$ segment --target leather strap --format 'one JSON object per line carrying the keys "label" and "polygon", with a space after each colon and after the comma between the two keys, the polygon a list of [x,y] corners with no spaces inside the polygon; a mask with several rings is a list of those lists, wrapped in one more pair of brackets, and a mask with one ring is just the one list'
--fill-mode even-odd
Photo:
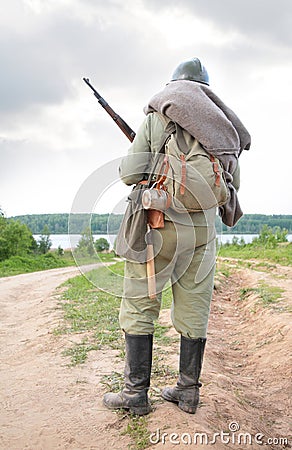
{"label": "leather strap", "polygon": [[184,195],[185,191],[186,181],[186,162],[185,155],[181,153],[180,158],[182,166],[181,169],[182,174],[181,177],[180,190],[180,194],[183,195]]}
{"label": "leather strap", "polygon": [[214,156],[212,155],[210,155],[210,161],[212,162],[213,166],[213,170],[215,174],[215,185],[219,187],[220,187],[221,177],[220,171],[219,169],[219,165],[216,161]]}

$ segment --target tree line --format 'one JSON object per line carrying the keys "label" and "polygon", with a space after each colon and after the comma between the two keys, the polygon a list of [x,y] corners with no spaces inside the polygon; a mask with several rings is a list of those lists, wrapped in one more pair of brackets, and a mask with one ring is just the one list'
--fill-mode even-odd
{"label": "tree line", "polygon": [[[45,255],[50,251],[52,244],[49,229],[47,225],[44,226],[40,236],[37,240],[34,237],[32,232],[28,226],[19,220],[5,217],[0,208],[0,262],[15,257],[33,257],[37,255]],[[109,244],[106,238],[101,238],[94,240],[90,228],[86,228],[82,233],[82,236],[77,246],[76,250],[79,256],[92,256],[96,250],[96,252],[103,252],[109,250]],[[60,257],[64,254],[64,250],[59,246],[57,253]]]}
{"label": "tree line", "polygon": [[68,225],[70,222],[70,234],[81,234],[88,226],[90,223],[91,232],[94,234],[117,234],[123,215],[121,214],[94,214],[90,215],[86,214],[75,214],[61,213],[59,214],[38,214],[13,216],[11,219],[17,220],[26,225],[31,230],[33,234],[40,234],[45,226],[47,226],[51,234],[64,234],[68,233]]}
{"label": "tree line", "polygon": [[[15,216],[11,218],[27,225],[33,234],[41,234],[45,226],[46,226],[51,234],[64,234],[68,233],[68,224],[70,221],[70,234],[80,234],[90,225],[92,234],[117,234],[123,215],[121,214],[94,214],[90,215],[84,214],[71,214],[64,213],[60,214],[40,214]],[[287,230],[290,235],[292,232],[292,215],[274,215],[252,214],[245,214],[240,220],[236,226],[231,228],[223,225],[218,216],[216,224],[217,231],[229,234],[259,234],[263,226],[266,225],[272,228],[279,227]]]}
{"label": "tree line", "polygon": [[267,226],[273,229],[274,228],[278,227],[282,229],[286,229],[290,235],[292,232],[292,215],[273,215],[251,214],[245,214],[240,220],[236,226],[231,228],[227,227],[226,225],[222,225],[222,232],[232,234],[259,234],[264,226]]}

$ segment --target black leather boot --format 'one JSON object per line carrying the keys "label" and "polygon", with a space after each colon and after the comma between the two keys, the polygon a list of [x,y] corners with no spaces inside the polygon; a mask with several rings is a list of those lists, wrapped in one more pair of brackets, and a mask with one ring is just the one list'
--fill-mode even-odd
{"label": "black leather boot", "polygon": [[189,339],[181,335],[180,358],[179,377],[177,384],[174,388],[166,387],[162,392],[162,396],[165,400],[177,403],[179,408],[188,413],[195,414],[199,401],[199,389],[202,385],[199,381],[202,365],[206,340],[205,338]]}
{"label": "black leather boot", "polygon": [[148,398],[148,393],[150,382],[152,359],[152,355],[153,335],[132,335],[125,333],[126,349],[126,360],[124,373],[125,379],[125,386],[120,393],[111,393],[105,394],[103,399],[104,405],[110,409],[125,409],[136,415],[143,415],[147,414],[152,410]]}

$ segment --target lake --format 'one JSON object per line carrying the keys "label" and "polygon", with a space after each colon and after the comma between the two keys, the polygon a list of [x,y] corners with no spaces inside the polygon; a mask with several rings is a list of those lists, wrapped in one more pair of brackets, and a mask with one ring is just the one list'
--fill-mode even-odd
{"label": "lake", "polygon": [[[71,235],[69,238],[69,234],[54,234],[49,236],[52,242],[52,249],[56,249],[60,246],[63,249],[68,249],[76,247],[82,235]],[[252,239],[259,235],[253,234],[218,234],[217,237],[219,242],[222,244],[229,242],[231,243],[234,236],[235,236],[239,239],[243,238],[246,243],[252,242]],[[106,234],[104,235],[93,235],[94,240],[101,238],[106,238],[110,245],[110,249],[112,249],[115,241],[116,235],[110,235]],[[287,236],[289,242],[292,242],[292,233]],[[34,235],[34,237],[37,241],[40,237],[40,235]]]}

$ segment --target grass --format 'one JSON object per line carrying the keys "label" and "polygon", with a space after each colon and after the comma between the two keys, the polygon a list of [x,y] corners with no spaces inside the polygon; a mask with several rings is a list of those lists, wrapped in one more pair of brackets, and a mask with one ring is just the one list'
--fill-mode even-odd
{"label": "grass", "polygon": [[125,429],[121,434],[128,435],[131,437],[133,443],[128,446],[129,449],[137,450],[141,450],[145,449],[149,447],[149,441],[150,433],[148,429],[148,418],[144,416],[139,417],[130,415],[129,420]]}
{"label": "grass", "polygon": [[98,289],[115,296],[122,297],[123,286],[124,262],[119,262],[115,264],[108,266],[104,266],[88,273],[86,276],[91,283]]}
{"label": "grass", "polygon": [[84,363],[87,358],[88,352],[94,350],[99,350],[100,346],[98,344],[94,345],[93,344],[89,344],[87,340],[85,339],[80,343],[70,348],[65,350],[62,354],[65,356],[69,356],[71,361],[70,365],[75,366],[75,365]]}
{"label": "grass", "polygon": [[173,338],[168,336],[166,336],[166,334],[169,330],[172,327],[170,326],[164,326],[159,323],[160,322],[155,322],[154,327],[155,325],[155,330],[154,334],[156,339],[156,341],[158,344],[167,346],[171,344],[173,342]]}
{"label": "grass", "polygon": [[164,362],[165,360],[163,353],[164,352],[158,351],[159,354],[155,354],[153,357],[152,370],[152,374],[155,382],[162,381],[164,384],[168,379],[170,383],[171,382],[177,377],[177,371],[174,370]]}
{"label": "grass", "polygon": [[167,286],[169,287],[166,287],[162,294],[161,307],[161,309],[168,309],[171,307],[172,301],[172,293],[171,286]]}
{"label": "grass", "polygon": [[281,298],[284,291],[284,290],[278,287],[274,286],[269,286],[265,284],[262,284],[259,288],[260,293],[259,291],[260,298],[264,306],[268,306],[272,304],[277,303]]}
{"label": "grass", "polygon": [[[41,254],[21,256],[14,256],[0,262],[0,277],[11,276],[24,273],[28,273],[56,268],[59,268],[71,266],[75,266],[76,264],[71,251],[65,251],[63,255],[59,255],[57,251],[51,251],[45,254]],[[114,253],[99,253],[94,257],[88,257],[78,258],[78,265],[95,263],[103,261],[105,262],[114,260]]]}
{"label": "grass", "polygon": [[74,265],[74,262],[73,258],[67,258],[61,257],[54,253],[48,253],[43,255],[25,256],[14,256],[10,258],[0,262],[0,277],[3,277],[15,275],[23,273],[27,273],[51,269],[59,267],[64,267]]}
{"label": "grass", "polygon": [[66,355],[71,357],[71,364],[74,365],[85,362],[87,355],[89,351],[96,350],[106,346],[117,349],[122,347],[122,336],[120,331],[118,318],[120,303],[120,299],[112,295],[108,294],[93,286],[91,280],[81,275],[68,280],[64,285],[67,289],[62,295],[60,304],[64,312],[64,320],[55,330],[55,334],[81,334],[82,342],[74,344],[70,349],[66,350]]}
{"label": "grass", "polygon": [[216,264],[216,276],[222,276],[228,278],[231,276],[232,272],[232,268],[228,262],[225,262],[221,260],[218,260]]}
{"label": "grass", "polygon": [[259,301],[260,301],[262,305],[266,307],[278,302],[281,298],[284,291],[284,290],[278,287],[274,286],[270,286],[263,282],[262,282],[259,287],[255,288],[249,288],[251,287],[243,288],[240,291],[240,300],[243,300],[247,298],[250,294],[254,293],[259,297]]}
{"label": "grass", "polygon": [[124,378],[123,374],[113,371],[115,372],[112,372],[108,375],[103,375],[101,382],[107,389],[110,392],[116,393],[121,391],[124,382]]}
{"label": "grass", "polygon": [[[120,299],[116,294],[121,295],[123,278],[124,262],[119,262],[109,267],[103,267],[90,272],[84,276],[75,277],[64,284],[67,288],[62,297],[62,307],[64,311],[64,323],[56,329],[54,333],[79,333],[84,334],[82,342],[74,344],[70,349],[66,350],[66,355],[71,357],[71,363],[76,364],[84,362],[89,351],[105,347],[117,349],[122,353],[124,345],[118,319],[120,304]],[[276,249],[254,248],[248,244],[244,246],[235,245],[221,246],[220,255],[238,259],[234,267],[251,263],[244,258],[257,257],[262,258],[268,255],[271,261],[260,261],[252,267],[268,270],[273,267],[273,262],[278,261],[285,256],[288,261],[292,248],[290,244],[278,246]],[[268,306],[278,301],[282,293],[280,288],[269,286],[263,284],[257,288],[242,288],[241,293],[241,299],[245,298],[249,293],[254,292],[258,295],[263,305]],[[174,338],[167,336],[168,327],[155,322],[155,338],[158,345],[167,346],[174,342]],[[217,265],[217,276],[229,277],[233,269],[229,264],[219,261]],[[162,295],[161,309],[170,308],[172,301],[171,287],[167,286]],[[112,260],[112,255],[103,255],[104,260]]]}
{"label": "grass", "polygon": [[[66,350],[66,355],[71,357],[71,364],[73,365],[84,362],[89,351],[107,347],[120,350],[122,353],[124,344],[122,333],[119,326],[119,318],[120,298],[105,291],[104,286],[111,289],[115,282],[116,276],[122,278],[124,263],[118,262],[109,267],[102,267],[87,273],[85,277],[81,275],[68,280],[64,284],[66,290],[62,294],[60,304],[64,312],[63,321],[54,331],[55,334],[81,334],[82,342],[74,344],[70,349]],[[162,325],[157,322],[155,324],[155,337],[157,345],[169,345],[173,342],[174,338],[165,335],[170,327]],[[171,303],[171,291],[169,287],[163,294],[162,299],[163,308],[169,307]],[[103,280],[103,289],[99,288],[98,285]]]}
{"label": "grass", "polygon": [[279,244],[274,248],[266,248],[263,246],[259,246],[252,244],[247,244],[243,246],[239,245],[224,245],[220,247],[218,252],[218,256],[222,257],[226,257],[242,259],[253,259],[266,260],[271,263],[275,263],[286,266],[292,266],[292,243],[287,243],[283,245]]}

